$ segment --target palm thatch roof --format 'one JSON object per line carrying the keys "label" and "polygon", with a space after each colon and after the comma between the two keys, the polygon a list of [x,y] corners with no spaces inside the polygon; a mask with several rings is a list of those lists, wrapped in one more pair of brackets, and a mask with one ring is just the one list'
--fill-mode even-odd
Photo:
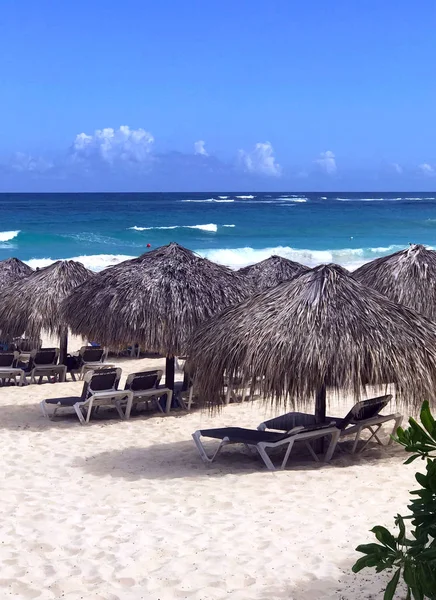
{"label": "palm thatch roof", "polygon": [[434,398],[436,391],[436,325],[411,309],[394,303],[377,292],[360,284],[342,267],[335,265],[322,265],[276,287],[260,293],[214,317],[198,329],[190,345],[190,358],[196,373],[196,392],[210,405],[217,404],[222,393],[224,371],[228,377],[240,376],[246,381],[259,376],[262,393],[268,401],[286,405],[287,401],[304,405],[327,388],[352,392],[357,400],[366,384],[396,383],[397,397],[403,397],[406,403],[418,404],[424,399]]}
{"label": "palm thatch roof", "polygon": [[5,289],[14,283],[28,276],[33,273],[33,269],[17,258],[11,258],[0,261],[0,289]]}
{"label": "palm thatch roof", "polygon": [[416,310],[436,322],[436,252],[421,245],[410,245],[410,247],[390,255],[373,260],[354,271],[353,276],[362,283],[375,289],[395,302],[405,305]]}
{"label": "palm thatch roof", "polygon": [[15,336],[21,335],[25,332],[31,338],[40,338],[41,331],[45,330],[52,334],[58,335],[65,325],[65,321],[60,309],[61,303],[71,292],[78,285],[82,283],[92,275],[81,263],[73,261],[57,261],[49,266],[34,272],[26,278],[16,282],[0,295],[0,329],[7,334]]}
{"label": "palm thatch roof", "polygon": [[113,345],[135,341],[144,348],[169,356],[176,356],[185,354],[189,337],[199,324],[226,307],[242,300],[250,290],[246,281],[233,271],[203,258],[174,242],[133,259],[120,263],[101,272],[74,290],[64,304],[64,313],[73,333],[84,335],[106,345]]}
{"label": "palm thatch roof", "polygon": [[280,256],[273,255],[267,259],[255,264],[241,268],[238,272],[246,278],[253,286],[257,290],[264,290],[275,286],[285,281],[289,281],[298,275],[309,270],[309,268],[303,265]]}

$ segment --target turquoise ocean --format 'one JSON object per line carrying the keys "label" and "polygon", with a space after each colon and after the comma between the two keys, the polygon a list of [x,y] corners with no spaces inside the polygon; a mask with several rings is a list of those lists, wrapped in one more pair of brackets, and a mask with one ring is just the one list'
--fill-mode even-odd
{"label": "turquoise ocean", "polygon": [[436,248],[436,193],[299,193],[215,192],[211,193],[61,194],[0,194],[0,259],[15,256],[27,262],[33,267],[44,266],[57,259],[77,259],[91,269],[98,270],[147,251],[147,243],[152,248],[175,241],[217,262],[236,268],[264,259],[275,253],[311,266],[321,263],[335,262],[352,269],[372,259],[398,250],[410,243],[422,243]]}

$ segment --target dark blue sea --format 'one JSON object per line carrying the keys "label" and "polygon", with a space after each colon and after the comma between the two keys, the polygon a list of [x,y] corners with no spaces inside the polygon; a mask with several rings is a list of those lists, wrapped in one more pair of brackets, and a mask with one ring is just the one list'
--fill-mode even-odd
{"label": "dark blue sea", "polygon": [[157,193],[71,194],[0,194],[0,259],[16,256],[34,267],[48,264],[53,260],[71,258],[82,261],[89,269],[100,270],[109,265],[143,253],[149,243],[152,248],[175,241],[217,262],[237,268],[263,259],[275,253],[312,266],[323,262],[336,262],[351,269],[369,260],[402,248],[409,243],[421,243],[436,247],[436,193],[378,193],[304,193],[215,192],[206,194]]}

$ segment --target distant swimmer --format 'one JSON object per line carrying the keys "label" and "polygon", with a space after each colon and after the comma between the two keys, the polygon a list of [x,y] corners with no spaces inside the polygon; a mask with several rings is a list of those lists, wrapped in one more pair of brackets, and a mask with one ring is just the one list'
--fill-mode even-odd
{"label": "distant swimmer", "polygon": [[146,247],[149,248],[151,248],[151,244],[149,243],[147,243]]}

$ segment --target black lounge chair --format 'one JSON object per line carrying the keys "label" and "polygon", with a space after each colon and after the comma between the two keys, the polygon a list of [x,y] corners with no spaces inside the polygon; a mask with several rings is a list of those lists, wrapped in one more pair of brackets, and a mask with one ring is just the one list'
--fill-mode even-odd
{"label": "black lounge chair", "polygon": [[23,369],[17,368],[17,364],[19,353],[17,352],[0,352],[0,384],[14,382],[14,384],[21,386],[25,384],[25,373]]}
{"label": "black lounge chair", "polygon": [[[131,391],[133,395],[133,404],[144,401],[146,402],[150,400],[154,403],[157,409],[161,412],[169,413],[171,408],[172,396],[172,390],[168,388],[158,386],[163,374],[162,370],[152,370],[130,374],[127,379],[125,386],[125,390]],[[166,394],[166,399],[165,412],[160,403],[159,399]]]}
{"label": "black lounge chair", "polygon": [[[336,425],[340,430],[340,438],[352,435],[355,435],[351,453],[355,453],[357,449],[361,434],[364,429],[368,429],[371,435],[359,449],[359,453],[363,451],[372,439],[376,440],[378,444],[384,445],[377,434],[385,422],[394,421],[394,425],[392,435],[400,427],[402,420],[402,415],[398,413],[387,415],[381,415],[380,411],[384,409],[392,399],[392,395],[385,395],[356,403],[344,418],[330,417],[325,418],[328,421],[335,421]],[[315,416],[311,414],[294,412],[291,412],[264,422],[259,425],[258,429],[262,431],[268,429],[285,431],[296,426],[309,426],[315,422]],[[390,436],[388,444],[392,444],[392,437]]]}
{"label": "black lounge chair", "polygon": [[76,374],[79,374],[79,379],[83,379],[86,372],[89,371],[95,371],[100,369],[115,368],[115,365],[111,363],[106,363],[107,353],[104,348],[92,346],[83,346],[79,352],[78,359],[79,365],[77,369],[71,369],[70,373],[73,380],[76,381]]}
{"label": "black lounge chair", "polygon": [[30,383],[35,383],[38,376],[39,378],[38,383],[42,383],[43,377],[46,376],[49,382],[55,382],[58,378],[60,382],[64,382],[66,377],[66,366],[64,365],[58,364],[59,352],[59,348],[41,348],[40,350],[31,350],[29,361],[27,365],[24,369],[26,376],[30,376]]}
{"label": "black lounge chair", "polygon": [[[40,404],[43,415],[48,418],[53,418],[59,409],[68,408],[74,408],[75,411],[82,425],[89,423],[90,417],[94,408],[101,406],[115,406],[121,418],[125,419],[129,419],[132,404],[133,396],[132,392],[124,390],[118,390],[118,387],[121,375],[121,368],[109,369],[86,373],[83,385],[82,393],[80,397],[67,397],[43,400]],[[50,416],[47,410],[47,406],[54,406],[54,411]],[[121,407],[121,403],[127,403],[124,413]],[[86,414],[82,411],[87,408]]]}
{"label": "black lounge chair", "polygon": [[[283,446],[287,446],[285,455],[279,468],[284,469],[295,442],[304,441],[314,459],[318,461],[319,459],[310,445],[311,441],[330,435],[331,439],[329,446],[324,458],[324,462],[330,461],[339,438],[340,431],[333,422],[327,424],[315,425],[306,428],[302,426],[295,427],[284,433],[280,433],[233,427],[199,430],[191,435],[204,462],[209,463],[213,462],[223,447],[230,444],[243,444],[250,449],[252,448],[257,451],[269,470],[276,470],[266,450],[268,448],[277,448]],[[208,456],[200,437],[222,440],[212,456]]]}

